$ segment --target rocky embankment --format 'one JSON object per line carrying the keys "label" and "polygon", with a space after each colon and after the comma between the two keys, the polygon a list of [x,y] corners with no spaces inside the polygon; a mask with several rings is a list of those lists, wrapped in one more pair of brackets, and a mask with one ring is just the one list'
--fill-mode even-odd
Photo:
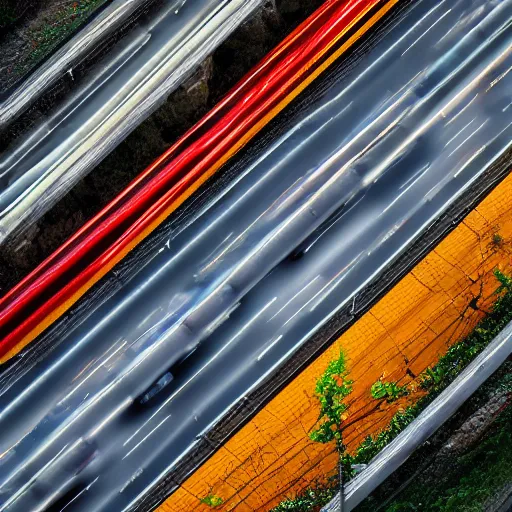
{"label": "rocky embankment", "polygon": [[4,293],[38,265],[74,232],[114,197],[139,173],[207,112],[243,75],[292,30],[321,4],[323,0],[269,0],[242,26],[205,61],[195,75],[169,97],[168,101],[137,129],[53,208],[26,232],[22,239],[17,239],[0,249],[0,294]]}

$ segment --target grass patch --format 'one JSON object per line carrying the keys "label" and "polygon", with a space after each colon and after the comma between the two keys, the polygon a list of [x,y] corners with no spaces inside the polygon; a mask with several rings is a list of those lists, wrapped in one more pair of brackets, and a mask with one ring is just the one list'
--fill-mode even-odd
{"label": "grass patch", "polygon": [[3,29],[11,25],[16,22],[18,18],[15,11],[11,8],[7,6],[0,5],[0,29]]}
{"label": "grass patch", "polygon": [[[449,474],[449,478],[438,483],[435,487],[423,485],[415,480],[391,505],[386,508],[386,512],[407,512],[411,511],[438,512],[481,512],[484,508],[484,503],[502,490],[508,483],[512,482],[512,407],[508,406],[495,422],[491,431],[477,447],[459,459],[455,469]],[[512,364],[508,363],[508,391],[512,393]],[[500,386],[505,387],[503,380]]]}
{"label": "grass patch", "polygon": [[[17,3],[25,7],[11,7],[11,0],[0,0],[0,32],[6,32],[13,31],[12,37],[5,42],[3,47],[6,52],[0,70],[5,74],[0,81],[1,87],[5,88],[13,85],[33,69],[38,63],[49,55],[69,36],[88,20],[94,12],[110,0],[72,0],[40,2]],[[27,15],[27,22],[20,22],[27,12],[32,14]],[[20,27],[13,27],[17,22]]]}
{"label": "grass patch", "polygon": [[14,24],[23,17],[23,16],[32,5],[34,3],[29,0],[25,0],[25,2],[20,2],[17,0],[0,0],[0,33],[9,27]]}
{"label": "grass patch", "polygon": [[270,512],[318,512],[322,506],[330,502],[336,495],[338,488],[337,480],[331,479],[327,483],[317,484],[306,489],[301,492],[294,498],[286,499],[277,506],[273,508]]}
{"label": "grass patch", "polygon": [[32,43],[32,49],[29,60],[32,65],[41,60],[57,47],[57,45],[73,32],[98,8],[107,1],[105,0],[82,0],[71,2],[58,10],[49,20],[31,34]]}

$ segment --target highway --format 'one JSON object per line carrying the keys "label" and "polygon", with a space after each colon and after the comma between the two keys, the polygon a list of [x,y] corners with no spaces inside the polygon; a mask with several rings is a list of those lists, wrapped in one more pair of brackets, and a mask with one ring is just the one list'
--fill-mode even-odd
{"label": "highway", "polygon": [[0,430],[0,510],[44,510],[68,492],[71,502],[66,510],[123,510],[176,463],[230,406],[274,370],[387,265],[391,264],[507,147],[511,139],[512,1],[493,2],[444,0],[435,4],[420,0],[362,61],[308,110],[304,118],[256,159],[239,177],[157,252],[151,262],[65,340],[52,354],[16,383],[1,397]]}
{"label": "highway", "polygon": [[[28,136],[4,153],[0,161],[0,245],[12,232],[18,232],[39,218],[159,106],[200,64],[230,34],[261,4],[261,0],[175,0],[164,4],[157,16],[138,25],[132,32],[99,63],[91,77],[48,117],[44,119]],[[108,20],[109,26],[99,25],[102,30],[115,29],[119,20],[117,16]],[[76,44],[92,44],[90,39],[97,35],[94,31]],[[11,106],[12,110],[24,98],[19,98]],[[74,54],[68,57],[73,61]]]}
{"label": "highway", "polygon": [[[304,85],[306,80],[313,80],[322,70],[310,65],[329,58],[325,52],[334,51],[338,56],[357,40],[356,34],[349,36],[354,22],[363,16],[360,31],[374,25],[398,0],[336,0],[325,4],[288,36],[238,83],[207,115],[142,172],[112,201],[77,231],[47,259],[0,299],[0,362],[10,350],[17,350],[21,343],[28,343],[42,327],[50,312],[64,313],[66,306],[90,289],[118,260],[123,258],[134,240],[143,235],[148,226],[162,223],[170,213],[180,206],[199,184],[223,165],[223,159],[249,140],[290,103]],[[344,37],[350,37],[340,49],[332,49],[330,44]],[[66,271],[67,278],[64,286],[61,279]],[[318,94],[318,88],[307,93]],[[376,7],[379,13],[370,16]]]}
{"label": "highway", "polygon": [[75,36],[60,48],[45,62],[33,72],[28,75],[10,94],[0,95],[5,97],[0,103],[0,130],[2,130],[25,111],[32,104],[45,93],[66,73],[72,73],[73,68],[92,51],[100,41],[113,32],[123,26],[142,5],[140,1],[132,0],[117,0],[108,5],[89,21],[85,25]]}

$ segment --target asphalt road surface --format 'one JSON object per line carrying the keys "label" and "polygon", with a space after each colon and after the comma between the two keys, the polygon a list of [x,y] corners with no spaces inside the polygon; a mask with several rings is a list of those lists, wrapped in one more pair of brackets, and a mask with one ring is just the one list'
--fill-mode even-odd
{"label": "asphalt road surface", "polygon": [[159,250],[150,263],[1,398],[0,429],[0,510],[44,510],[64,495],[73,500],[65,510],[123,510],[178,461],[228,408],[285,360],[360,289],[407,248],[507,147],[511,138],[512,1],[445,0],[435,4],[426,0],[416,3],[403,20],[352,71],[350,77],[335,84],[290,131],[272,145],[182,231]]}

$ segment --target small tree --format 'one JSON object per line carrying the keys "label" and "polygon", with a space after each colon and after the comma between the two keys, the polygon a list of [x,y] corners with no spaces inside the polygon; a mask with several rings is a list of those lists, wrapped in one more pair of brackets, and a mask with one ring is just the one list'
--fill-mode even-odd
{"label": "small tree", "polygon": [[346,368],[344,353],[340,352],[339,359],[330,362],[327,368],[317,381],[315,389],[315,394],[319,400],[320,404],[319,426],[309,434],[312,441],[323,443],[327,443],[334,440],[341,456],[345,451],[345,447],[343,444],[342,425],[344,420],[344,415],[348,407],[343,401],[352,391],[353,380],[348,379],[348,371]]}

